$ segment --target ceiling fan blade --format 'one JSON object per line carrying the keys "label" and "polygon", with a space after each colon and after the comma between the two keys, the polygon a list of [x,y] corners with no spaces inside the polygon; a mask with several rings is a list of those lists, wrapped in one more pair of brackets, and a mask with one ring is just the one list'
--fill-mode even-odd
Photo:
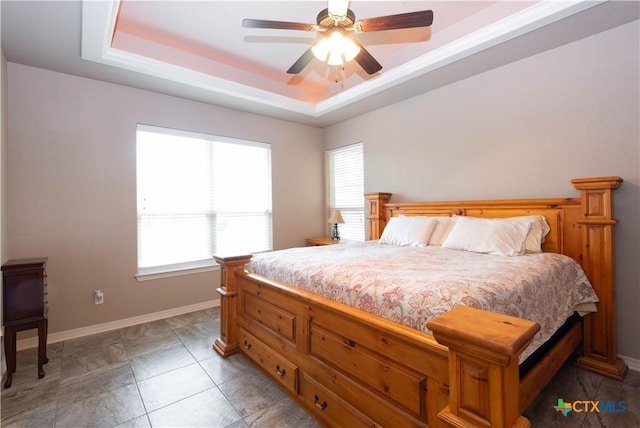
{"label": "ceiling fan blade", "polygon": [[382,66],[357,40],[353,39],[353,40],[360,48],[359,52],[354,59],[369,75],[374,74],[382,69]]}
{"label": "ceiling fan blade", "polygon": [[308,48],[302,55],[287,71],[288,74],[299,74],[309,63],[314,57],[313,53],[311,48]]}
{"label": "ceiling fan blade", "polygon": [[242,23],[243,27],[248,28],[276,29],[294,30],[307,31],[311,31],[315,29],[315,26],[312,24],[298,23],[294,22],[276,21],[255,19],[243,19]]}
{"label": "ceiling fan blade", "polygon": [[430,9],[426,11],[422,11],[393,15],[384,16],[365,19],[358,22],[354,25],[357,32],[369,32],[418,27],[427,27],[431,25],[433,21],[433,13]]}

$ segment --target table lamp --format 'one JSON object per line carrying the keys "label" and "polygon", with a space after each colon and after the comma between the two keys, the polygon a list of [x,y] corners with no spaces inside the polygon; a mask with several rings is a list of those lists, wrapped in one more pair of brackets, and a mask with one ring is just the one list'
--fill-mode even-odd
{"label": "table lamp", "polygon": [[340,237],[338,228],[338,224],[345,224],[344,219],[342,218],[340,210],[333,210],[327,222],[334,225],[331,232],[331,240],[340,240]]}

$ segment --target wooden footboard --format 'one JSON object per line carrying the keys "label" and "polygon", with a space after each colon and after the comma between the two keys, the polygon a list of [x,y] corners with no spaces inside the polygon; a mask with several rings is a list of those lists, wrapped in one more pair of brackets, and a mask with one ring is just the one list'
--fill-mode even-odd
{"label": "wooden footboard", "polygon": [[311,294],[274,282],[265,283],[264,277],[242,273],[238,278],[238,320],[241,350],[322,422],[336,426],[425,426],[430,420],[435,422],[430,426],[438,426],[437,415],[429,415],[429,409],[435,413],[446,405],[446,394],[430,394],[429,389],[444,391],[448,382],[448,358],[447,349],[435,341],[433,337]]}
{"label": "wooden footboard", "polygon": [[[221,316],[233,319],[238,341],[235,345],[224,342],[223,336],[229,339],[233,334],[226,330],[213,346],[224,356],[229,354],[220,351],[237,349],[246,355],[289,394],[318,419],[331,426],[459,426],[529,426],[522,416],[517,394],[506,393],[518,389],[518,356],[531,341],[539,326],[533,322],[470,308],[459,308],[433,320],[429,325],[435,335],[423,333],[299,289],[227,266],[249,261],[248,257],[216,258],[224,268]],[[460,401],[452,412],[450,398]],[[461,410],[466,424],[455,413]],[[228,290],[231,279],[233,290]]]}
{"label": "wooden footboard", "polygon": [[[534,322],[470,308],[457,308],[430,321],[428,325],[434,334],[426,334],[296,288],[244,271],[251,256],[214,257],[222,267],[221,294],[221,332],[213,347],[224,357],[239,351],[246,355],[290,395],[322,422],[331,426],[392,426],[525,427],[531,425],[521,414],[539,393],[582,339],[583,327],[578,324],[521,380],[518,375],[518,357],[530,342],[540,327]],[[626,369],[615,354],[613,295],[612,192],[622,180],[617,177],[574,180],[583,193],[580,199],[563,198],[538,200],[478,201],[414,204],[387,204],[390,194],[369,194],[371,229],[379,237],[389,217],[395,215],[441,215],[454,214],[502,217],[527,214],[544,214],[552,228],[545,250],[569,255],[581,263],[601,300],[598,315],[585,319],[585,352],[580,365],[614,377],[623,377]]]}

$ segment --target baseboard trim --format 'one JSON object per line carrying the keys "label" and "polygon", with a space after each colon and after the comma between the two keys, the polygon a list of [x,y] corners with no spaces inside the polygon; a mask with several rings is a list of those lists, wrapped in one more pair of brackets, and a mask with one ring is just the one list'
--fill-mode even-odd
{"label": "baseboard trim", "polygon": [[619,355],[619,356],[626,364],[630,370],[632,370],[640,372],[640,360],[629,357],[623,356],[624,355]]}
{"label": "baseboard trim", "polygon": [[[167,318],[209,308],[220,306],[220,300],[212,300],[185,306],[171,309],[129,318],[114,321],[70,330],[59,332],[49,334],[47,340],[49,344],[82,337],[94,334],[106,332],[135,325]],[[16,341],[16,346],[17,350],[21,350],[38,347],[38,337],[30,337]]]}

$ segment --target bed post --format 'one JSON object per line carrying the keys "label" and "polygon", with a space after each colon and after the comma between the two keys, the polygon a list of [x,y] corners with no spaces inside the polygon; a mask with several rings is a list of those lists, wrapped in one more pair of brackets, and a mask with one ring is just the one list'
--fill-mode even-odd
{"label": "bed post", "polygon": [[540,325],[535,322],[469,307],[462,306],[456,308],[429,321],[427,325],[438,342],[449,348],[449,404],[437,416],[449,425],[457,427],[468,427],[523,428],[530,427],[530,422],[520,414],[519,403],[519,356],[531,342],[536,333],[540,330]]}
{"label": "bed post", "polygon": [[380,238],[383,230],[386,225],[385,205],[389,200],[391,196],[391,193],[374,192],[370,193],[364,193],[368,203],[368,213],[369,235],[368,240],[376,240]]}
{"label": "bed post", "polygon": [[248,263],[251,258],[250,254],[241,256],[229,257],[222,257],[214,256],[215,261],[221,266],[221,286],[216,291],[221,295],[220,332],[220,337],[214,341],[213,347],[223,358],[239,352],[239,347],[236,318],[236,303],[237,299],[236,276],[236,272],[244,270],[244,266]]}
{"label": "bed post", "polygon": [[585,178],[570,180],[581,193],[582,217],[577,221],[582,227],[582,266],[599,298],[598,311],[583,317],[584,333],[584,345],[583,354],[577,361],[578,366],[611,378],[622,380],[629,369],[617,355],[615,319],[615,291],[613,257],[613,227],[617,222],[613,217],[613,190],[619,187],[623,180],[619,176],[607,177]]}

